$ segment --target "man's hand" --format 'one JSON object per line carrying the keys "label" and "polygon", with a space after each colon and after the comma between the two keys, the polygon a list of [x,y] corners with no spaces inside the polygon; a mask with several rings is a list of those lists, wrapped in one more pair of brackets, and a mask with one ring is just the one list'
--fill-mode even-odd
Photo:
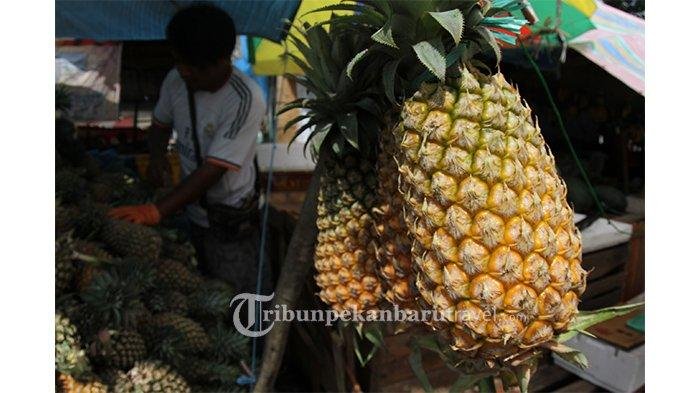
{"label": "man's hand", "polygon": [[171,168],[170,164],[165,155],[157,154],[150,156],[147,172],[148,180],[153,186],[160,187],[168,186],[172,179]]}
{"label": "man's hand", "polygon": [[142,205],[134,205],[115,208],[109,211],[108,215],[113,218],[120,219],[139,224],[152,226],[153,225],[157,225],[161,219],[161,215],[155,204],[144,204]]}

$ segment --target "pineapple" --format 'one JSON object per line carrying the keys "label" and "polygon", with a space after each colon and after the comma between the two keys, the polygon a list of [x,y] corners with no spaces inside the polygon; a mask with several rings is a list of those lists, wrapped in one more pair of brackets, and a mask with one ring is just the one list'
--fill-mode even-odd
{"label": "pineapple", "polygon": [[59,393],[108,393],[109,390],[107,385],[95,378],[87,378],[83,380],[76,379],[68,374],[60,373],[58,377],[58,385],[56,391]]}
{"label": "pineapple", "polygon": [[318,215],[317,226],[319,230],[314,262],[317,272],[315,279],[320,289],[319,297],[337,311],[350,310],[363,311],[375,308],[381,297],[381,286],[374,271],[374,262],[372,251],[372,228],[373,222],[369,211],[375,202],[375,196],[372,190],[376,187],[376,179],[373,170],[372,164],[353,155],[346,155],[331,162],[327,172],[321,179],[317,210]]}
{"label": "pineapple", "polygon": [[152,342],[154,337],[158,337],[161,330],[172,329],[182,336],[184,346],[183,350],[189,353],[202,353],[209,349],[211,344],[210,339],[202,327],[196,322],[186,317],[172,313],[165,313],[155,314],[149,323],[147,337]]}
{"label": "pineapple", "polygon": [[76,326],[67,317],[60,313],[55,313],[55,367],[58,372],[76,376],[83,375],[91,370],[89,362],[81,343]]}
{"label": "pineapple", "polygon": [[180,262],[187,265],[196,265],[196,251],[191,243],[180,243],[173,241],[163,241],[162,253],[164,257]]}
{"label": "pineapple", "polygon": [[189,269],[182,263],[174,260],[166,259],[162,259],[156,263],[156,279],[159,286],[165,289],[175,290],[183,293],[188,294],[196,290],[202,284],[203,280],[201,276]]}
{"label": "pineapple", "polygon": [[178,291],[157,290],[153,292],[147,300],[148,308],[154,313],[169,312],[180,315],[187,316],[189,300],[187,296]]}
{"label": "pineapple", "polygon": [[69,205],[63,205],[58,202],[55,211],[55,233],[57,237],[58,237],[74,229],[77,222],[78,217],[80,213],[79,209],[75,206]]}
{"label": "pineapple", "polygon": [[117,331],[104,329],[98,333],[95,341],[91,346],[91,357],[100,364],[110,368],[116,368],[126,370],[130,369],[137,361],[142,360],[146,357],[146,346],[143,338],[138,332],[127,330]]}
{"label": "pineapple", "polygon": [[208,280],[203,283],[201,287],[188,296],[188,307],[193,316],[198,320],[207,321],[224,318],[228,315],[230,303],[235,294],[232,288],[224,282],[217,280]]}
{"label": "pineapple", "polygon": [[77,203],[84,197],[87,187],[87,182],[73,170],[69,169],[61,169],[56,172],[55,179],[55,194],[57,199],[67,203]]}
{"label": "pineapple", "polygon": [[[93,242],[78,239],[74,241],[74,250],[78,253],[90,257],[95,258],[99,261],[109,261],[114,259],[114,257],[102,248],[100,244]],[[77,278],[76,286],[79,292],[85,291],[91,284],[94,278],[99,274],[103,273],[106,270],[98,263],[83,262],[83,263]]]}
{"label": "pineapple", "polygon": [[154,229],[122,220],[108,219],[104,222],[101,232],[101,238],[109,247],[114,252],[122,256],[139,258],[150,261],[158,259],[162,242],[162,239]]}
{"label": "pineapple", "polygon": [[189,393],[191,390],[184,378],[169,366],[159,361],[151,360],[138,362],[127,373],[120,375],[114,387],[115,393],[142,393],[161,392],[184,393]]}
{"label": "pineapple", "polygon": [[[520,98],[517,91],[499,74],[488,77],[472,67],[463,67],[459,78],[436,84],[426,84],[403,105],[402,121],[397,128],[401,181],[406,184],[405,205],[412,219],[409,227],[414,238],[413,259],[418,270],[417,285],[424,300],[442,314],[450,323],[455,347],[468,352],[498,342],[506,354],[517,347],[530,347],[551,339],[555,333],[564,330],[576,312],[578,298],[585,288],[585,274],[581,266],[581,238],[573,223],[573,213],[566,201],[566,188],[556,171],[553,158],[545,144],[536,122],[532,121],[529,107]],[[499,356],[500,351],[490,351],[488,355]]]}
{"label": "pineapple", "polygon": [[108,209],[108,205],[98,204],[85,199],[78,207],[79,211],[75,218],[75,234],[78,238],[91,239],[99,234],[106,218],[106,214]]}
{"label": "pineapple", "polygon": [[404,309],[419,309],[417,302],[418,293],[415,287],[415,277],[411,260],[411,242],[408,236],[408,228],[403,216],[403,199],[399,191],[398,174],[398,167],[395,158],[397,151],[394,141],[389,133],[385,133],[382,137],[382,150],[379,155],[377,163],[377,171],[379,183],[378,192],[380,202],[374,210],[376,235],[378,240],[376,249],[377,261],[377,274],[381,279],[384,290],[384,297],[390,302]]}
{"label": "pineapple", "polygon": [[74,260],[73,259],[73,248],[72,243],[73,241],[69,234],[61,237],[55,243],[55,289],[58,294],[62,294],[68,292],[73,289],[73,286],[78,269]]}

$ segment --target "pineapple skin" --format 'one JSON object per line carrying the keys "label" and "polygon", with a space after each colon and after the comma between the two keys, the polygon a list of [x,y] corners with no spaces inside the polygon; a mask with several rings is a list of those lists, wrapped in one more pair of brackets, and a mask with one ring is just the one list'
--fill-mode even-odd
{"label": "pineapple skin", "polygon": [[138,362],[126,373],[120,375],[117,380],[114,389],[114,393],[141,393],[160,392],[183,393],[190,393],[191,389],[183,377],[166,364],[159,361],[151,360]]}
{"label": "pineapple skin", "polygon": [[162,242],[162,238],[154,229],[129,222],[121,220],[107,219],[104,223],[101,229],[101,239],[108,245],[111,250],[120,255],[126,257],[133,257],[151,261],[157,260],[160,254]]}
{"label": "pineapple skin", "polygon": [[408,235],[409,230],[403,215],[403,199],[399,186],[399,175],[397,163],[395,157],[398,153],[396,143],[390,131],[382,133],[381,148],[377,161],[378,193],[378,205],[372,210],[375,221],[374,227],[378,241],[376,242],[377,274],[382,284],[384,298],[392,304],[407,310],[416,310],[420,308],[418,301],[419,294],[415,285],[415,275],[411,261],[411,242]]}
{"label": "pineapple skin", "polygon": [[338,312],[347,311],[362,312],[376,308],[381,299],[381,285],[374,271],[373,221],[370,212],[376,201],[376,178],[372,164],[368,161],[352,153],[347,153],[342,156],[337,156],[330,160],[328,170],[321,179],[317,208],[318,216],[316,224],[319,230],[314,258],[314,265],[316,269],[315,281],[320,289],[319,298]]}
{"label": "pineapple skin", "polygon": [[109,390],[107,385],[96,379],[88,379],[84,381],[75,379],[70,375],[60,373],[58,376],[57,387],[56,391],[60,393],[108,393]]}
{"label": "pineapple skin", "polygon": [[425,304],[440,313],[446,321],[437,324],[450,339],[455,350],[478,352],[482,358],[500,359],[519,350],[541,344],[565,329],[577,312],[578,298],[585,289],[586,273],[581,267],[581,239],[573,221],[573,213],[566,201],[566,186],[556,172],[554,160],[528,107],[515,88],[508,84],[501,74],[487,76],[468,66],[462,69],[460,77],[441,84],[424,84],[416,94],[403,105],[402,120],[394,130],[398,141],[400,182],[406,187],[404,195],[405,218],[413,239],[413,262],[417,272],[416,285]]}

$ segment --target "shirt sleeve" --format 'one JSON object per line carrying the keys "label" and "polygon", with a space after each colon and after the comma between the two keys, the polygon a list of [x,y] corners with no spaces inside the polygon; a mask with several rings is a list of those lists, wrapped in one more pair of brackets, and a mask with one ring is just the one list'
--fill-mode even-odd
{"label": "shirt sleeve", "polygon": [[171,126],[173,123],[173,100],[172,102],[173,84],[176,70],[174,69],[168,73],[161,86],[158,100],[153,112],[153,121],[161,125]]}
{"label": "shirt sleeve", "polygon": [[211,143],[206,154],[206,161],[212,164],[220,166],[230,170],[236,171],[253,159],[258,132],[260,131],[265,112],[265,105],[259,95],[254,95],[249,89],[246,96],[245,87],[241,85],[242,94],[238,97],[237,102],[227,106]]}

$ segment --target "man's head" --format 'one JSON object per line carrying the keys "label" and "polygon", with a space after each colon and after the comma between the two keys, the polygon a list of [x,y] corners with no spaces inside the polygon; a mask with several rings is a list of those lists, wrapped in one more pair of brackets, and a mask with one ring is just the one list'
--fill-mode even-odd
{"label": "man's head", "polygon": [[210,4],[202,3],[179,10],[170,21],[167,27],[166,36],[175,58],[176,68],[189,87],[196,90],[216,90],[224,83],[230,72],[230,58],[235,46],[236,32],[233,20],[226,12]]}

